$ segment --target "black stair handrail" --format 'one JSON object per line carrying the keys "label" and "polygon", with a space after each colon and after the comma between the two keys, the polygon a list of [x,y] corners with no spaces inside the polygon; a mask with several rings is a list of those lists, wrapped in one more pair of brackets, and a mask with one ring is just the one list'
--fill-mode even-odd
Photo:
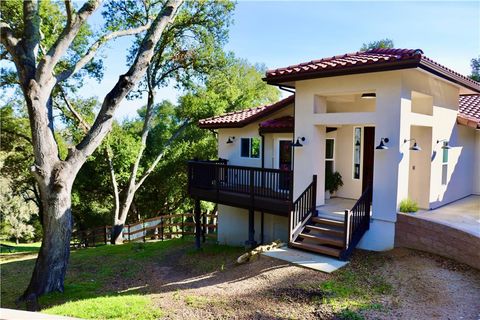
{"label": "black stair handrail", "polygon": [[289,241],[293,241],[298,235],[302,228],[309,220],[312,216],[316,209],[317,178],[317,175],[313,175],[312,181],[306,188],[302,193],[293,203],[291,212],[289,216]]}
{"label": "black stair handrail", "polygon": [[351,210],[345,210],[344,223],[344,247],[340,255],[341,260],[347,260],[351,255],[354,249],[367,230],[369,229],[370,221],[370,211],[372,199],[372,192],[373,188],[371,183],[365,190],[352,208]]}

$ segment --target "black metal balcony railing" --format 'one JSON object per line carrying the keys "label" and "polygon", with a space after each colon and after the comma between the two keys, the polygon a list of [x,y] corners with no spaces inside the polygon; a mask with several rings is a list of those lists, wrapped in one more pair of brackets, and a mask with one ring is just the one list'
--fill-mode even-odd
{"label": "black metal balcony railing", "polygon": [[189,192],[191,195],[194,188],[214,191],[218,194],[222,192],[229,192],[239,194],[248,195],[253,202],[258,198],[280,200],[292,202],[293,191],[293,172],[289,170],[272,169],[227,165],[225,160],[219,160],[217,161],[189,161],[188,166],[188,180]]}

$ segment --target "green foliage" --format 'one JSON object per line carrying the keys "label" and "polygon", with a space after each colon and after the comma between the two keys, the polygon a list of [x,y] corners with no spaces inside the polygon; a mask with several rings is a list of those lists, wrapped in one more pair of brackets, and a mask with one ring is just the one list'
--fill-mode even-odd
{"label": "green foliage", "polygon": [[340,312],[337,315],[337,317],[343,320],[363,320],[365,319],[364,316],[356,312],[349,309],[349,308],[345,308],[347,309],[344,309]]}
{"label": "green foliage", "polygon": [[333,193],[337,191],[342,185],[343,187],[343,182],[341,174],[338,172],[332,172],[328,171],[326,172],[325,183],[325,190],[327,190],[331,193]]}
{"label": "green foliage", "polygon": [[480,82],[480,55],[478,58],[474,58],[471,60],[471,64],[472,72],[470,76],[469,77],[474,80],[478,82]]}
{"label": "green foliage", "polygon": [[21,240],[31,240],[34,236],[34,228],[31,222],[33,214],[34,215],[38,213],[34,204],[25,201],[22,197],[15,195],[11,185],[8,180],[4,178],[0,178],[0,188],[2,192],[0,195],[0,218],[3,223],[5,223],[5,227],[2,231],[7,233],[0,236],[6,236],[6,239],[14,238],[17,244]]}
{"label": "green foliage", "polygon": [[372,49],[383,48],[394,48],[394,44],[393,40],[389,39],[390,38],[381,39],[381,40],[365,43],[363,43],[362,48],[361,46],[360,51],[364,51]]}
{"label": "green foliage", "polygon": [[[44,53],[50,49],[60,35],[66,22],[66,16],[64,6],[57,1],[47,0],[39,2],[40,28],[41,34],[40,49],[37,59],[41,59]],[[75,38],[72,44],[55,69],[55,73],[58,74],[65,70],[70,69],[78,59],[86,53],[95,35],[88,24],[84,24]],[[3,0],[1,4],[2,14],[2,20],[7,21],[12,28],[14,35],[18,38],[22,38],[24,28],[23,21],[23,0]],[[103,66],[99,54],[92,61],[83,68],[84,69],[71,79],[69,85],[81,86],[83,78],[87,75],[100,80],[103,75]],[[11,87],[17,84],[18,80],[12,63],[2,70],[8,77],[9,81],[2,81],[2,85]],[[8,54],[6,56],[8,61],[12,61]],[[0,54],[5,49],[0,46]]]}
{"label": "green foliage", "polygon": [[403,199],[400,203],[400,212],[406,213],[411,212],[417,212],[418,210],[418,205],[414,200],[407,198],[408,199]]}

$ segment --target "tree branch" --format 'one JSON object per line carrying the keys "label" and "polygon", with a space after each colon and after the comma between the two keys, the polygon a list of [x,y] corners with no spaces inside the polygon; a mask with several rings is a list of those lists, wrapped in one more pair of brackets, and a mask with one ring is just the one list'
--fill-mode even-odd
{"label": "tree branch", "polygon": [[62,86],[61,85],[57,85],[61,96],[67,106],[68,110],[70,111],[80,124],[82,126],[82,130],[86,133],[90,130],[91,126],[84,120],[80,113],[76,111],[76,110],[72,105],[66,96],[65,92]]}
{"label": "tree branch", "polygon": [[37,56],[38,46],[40,42],[40,19],[38,9],[38,4],[37,0],[27,0],[23,2],[23,16],[24,24],[23,37],[22,41],[25,53],[29,63],[35,65]]}
{"label": "tree branch", "polygon": [[71,25],[72,23],[74,12],[74,8],[73,8],[71,0],[66,0],[64,1],[67,15],[67,25]]}
{"label": "tree branch", "polygon": [[189,121],[185,121],[170,138],[165,144],[162,152],[159,153],[154,161],[140,179],[138,183],[136,185],[135,190],[139,190],[138,189],[155,168],[168,150],[169,147],[188,126],[190,123]]}
{"label": "tree branch", "polygon": [[82,58],[77,61],[73,68],[64,71],[57,76],[57,83],[65,80],[76,73],[92,60],[98,50],[107,42],[115,38],[137,34],[147,30],[150,26],[150,22],[148,24],[135,28],[124,30],[115,31],[103,36],[96,41],[92,45],[87,52]]}
{"label": "tree branch", "polygon": [[[84,159],[93,153],[108,132],[110,131],[113,119],[113,115],[119,104],[122,100],[133,88],[144,75],[154,53],[155,47],[167,25],[173,20],[179,7],[183,2],[183,0],[169,0],[163,9],[158,15],[153,22],[142,42],[137,53],[135,60],[127,73],[121,76],[112,90],[106,95],[101,108],[92,127],[84,138],[77,146],[74,158],[80,160],[79,163]],[[77,161],[73,159],[70,161]]]}
{"label": "tree branch", "polygon": [[81,27],[92,13],[100,6],[101,0],[90,0],[85,3],[76,15],[72,16],[72,22],[66,26],[57,40],[40,62],[38,66],[36,77],[39,82],[43,82],[51,76],[56,65],[60,59],[64,54],[78,33]]}
{"label": "tree branch", "polygon": [[12,30],[11,28],[6,22],[0,21],[0,41],[5,47],[8,52],[13,56],[15,55],[16,48],[19,41],[14,35]]}

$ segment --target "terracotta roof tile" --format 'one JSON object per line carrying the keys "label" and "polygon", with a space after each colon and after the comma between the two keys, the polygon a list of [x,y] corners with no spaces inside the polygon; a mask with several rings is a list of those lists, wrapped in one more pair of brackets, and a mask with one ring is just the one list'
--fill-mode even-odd
{"label": "terracotta roof tile", "polygon": [[256,107],[232,112],[217,116],[200,120],[198,124],[200,128],[217,128],[238,127],[242,127],[262,117],[266,116],[287,106],[294,102],[294,94],[273,104]]}
{"label": "terracotta roof tile", "polygon": [[419,49],[385,49],[379,48],[320,59],[276,69],[267,70],[265,80],[271,84],[276,84],[284,82],[322,77],[390,70],[395,70],[405,68],[421,68],[480,93],[480,83],[475,81],[437,63],[424,55],[423,51]]}
{"label": "terracotta roof tile", "polygon": [[473,94],[471,95],[461,95],[459,98],[459,113],[457,117],[457,122],[460,124],[469,126],[480,130],[480,94]]}

